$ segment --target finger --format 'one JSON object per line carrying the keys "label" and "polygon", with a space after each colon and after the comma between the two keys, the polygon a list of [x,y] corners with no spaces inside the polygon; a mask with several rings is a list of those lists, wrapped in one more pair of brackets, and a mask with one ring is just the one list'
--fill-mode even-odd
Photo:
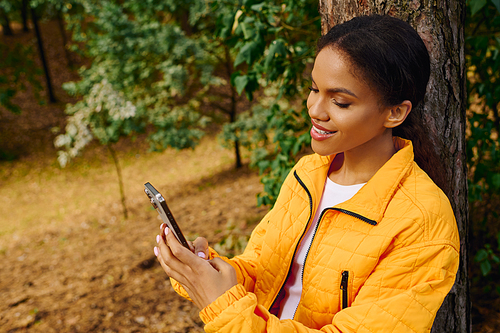
{"label": "finger", "polygon": [[165,238],[164,233],[165,228],[167,228],[167,224],[163,223],[160,226],[160,234],[163,239]]}
{"label": "finger", "polygon": [[168,227],[164,230],[165,238],[165,243],[169,248],[173,256],[174,256],[181,262],[189,266],[193,265],[193,259],[197,258],[192,252],[181,245],[173,233]]}
{"label": "finger", "polygon": [[217,257],[210,260],[209,261],[213,268],[220,272],[221,273],[223,273],[229,270],[230,269],[232,269],[232,266],[221,259]]}
{"label": "finger", "polygon": [[164,242],[162,238],[158,236],[157,239],[159,238],[158,246],[153,249],[161,266],[167,275],[182,284],[185,285],[187,281],[186,276],[191,275],[192,271],[189,266],[184,264],[175,257],[172,253],[170,249]]}
{"label": "finger", "polygon": [[171,267],[163,257],[162,253],[161,252],[158,247],[155,247],[155,253],[160,264],[162,268],[168,276],[174,279],[179,282],[183,281],[183,277],[174,270]]}
{"label": "finger", "polygon": [[195,246],[194,248],[193,242],[187,240],[187,242],[191,251],[194,253],[196,253],[195,250]]}
{"label": "finger", "polygon": [[171,269],[177,270],[181,269],[182,264],[178,258],[173,254],[169,246],[166,244],[164,239],[158,234],[156,238],[157,244],[157,248],[156,246],[155,254],[160,262],[160,264],[163,263]]}
{"label": "finger", "polygon": [[208,265],[205,260],[201,260],[190,251],[180,244],[173,233],[169,231],[167,227],[166,231],[167,235],[165,236],[166,242],[162,237],[157,237],[159,252],[165,263],[173,271],[178,272],[184,276],[188,277],[198,270],[200,264]]}
{"label": "finger", "polygon": [[205,238],[201,237],[197,237],[193,243],[194,247],[194,253],[199,257],[204,259],[208,259],[209,257],[208,241]]}
{"label": "finger", "polygon": [[227,279],[227,281],[232,281],[228,283],[233,284],[233,285],[237,283],[237,279],[236,272],[233,266],[226,262],[220,258],[217,257],[209,261],[213,268],[218,271],[221,275],[223,279]]}

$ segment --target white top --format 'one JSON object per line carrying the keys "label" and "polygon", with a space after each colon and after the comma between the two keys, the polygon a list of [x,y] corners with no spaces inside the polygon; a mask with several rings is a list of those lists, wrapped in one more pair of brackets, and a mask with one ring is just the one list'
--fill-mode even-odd
{"label": "white top", "polygon": [[319,217],[324,209],[332,207],[350,199],[362,188],[365,183],[347,186],[336,184],[327,177],[322,197],[312,223],[298,248],[292,263],[291,273],[285,283],[284,288],[286,294],[281,303],[279,317],[281,320],[288,319],[293,319],[296,310],[300,301],[302,290],[302,275],[305,259],[313,239]]}

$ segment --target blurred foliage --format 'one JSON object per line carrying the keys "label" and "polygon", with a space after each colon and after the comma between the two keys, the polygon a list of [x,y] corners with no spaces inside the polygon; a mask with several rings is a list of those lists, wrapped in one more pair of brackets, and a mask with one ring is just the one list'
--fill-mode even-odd
{"label": "blurred foliage", "polygon": [[241,254],[246,247],[249,239],[249,234],[247,230],[243,230],[237,226],[235,224],[233,220],[228,220],[224,229],[217,231],[218,236],[222,238],[220,241],[214,244],[213,248],[219,255],[231,258],[236,255]]}
{"label": "blurred foliage", "polygon": [[[307,65],[313,62],[315,39],[319,36],[320,20],[316,1],[267,1],[243,0],[239,1],[191,0],[183,2],[173,1],[157,1],[73,0],[71,14],[66,15],[67,26],[73,33],[72,50],[92,59],[91,67],[80,69],[81,81],[64,84],[64,88],[71,94],[82,96],[85,101],[95,86],[105,81],[135,107],[137,112],[129,119],[138,131],[148,125],[154,127],[150,139],[153,149],[160,150],[168,147],[183,148],[194,147],[205,132],[206,126],[211,123],[223,124],[221,139],[225,146],[243,145],[251,152],[252,165],[257,166],[263,176],[264,191],[259,198],[259,204],[273,204],[281,183],[295,161],[295,157],[309,142],[307,112],[303,103],[309,79],[304,75]],[[88,108],[88,102],[81,102],[67,108],[70,117],[67,129],[58,142],[71,149],[60,155],[64,161],[78,153],[99,128],[105,128],[109,136],[115,138],[130,133],[131,125],[125,131],[108,117],[107,122],[95,126],[92,113],[102,113],[102,110]],[[245,95],[252,107],[240,109],[236,100],[241,93]],[[82,118],[77,108],[85,108],[87,124],[77,125]],[[255,93],[264,96],[254,102]],[[72,147],[67,146],[70,135],[73,143]]]}
{"label": "blurred foliage", "polygon": [[257,90],[263,90],[263,95],[253,109],[240,115],[238,121],[225,127],[221,137],[227,139],[235,137],[252,152],[251,160],[253,166],[257,166],[262,176],[261,180],[264,185],[264,192],[259,195],[258,204],[274,204],[281,184],[295,162],[296,155],[311,142],[307,129],[309,125],[304,99],[307,94],[307,87],[310,83],[306,72],[307,66],[313,62],[315,51],[315,40],[320,36],[320,20],[317,1],[288,1],[244,1],[237,6],[223,8],[218,18],[217,37],[234,39],[234,48],[237,52],[234,65],[241,69],[232,78],[231,82],[239,92],[244,91],[250,101]]}
{"label": "blurred foliage", "polygon": [[[86,126],[76,128],[90,128],[90,135],[97,136],[96,128],[105,129],[109,138],[117,138],[129,134],[131,129],[140,130],[150,123],[157,128],[152,138],[154,148],[161,149],[170,146],[178,148],[193,147],[200,135],[199,127],[203,126],[204,117],[194,108],[185,107],[191,105],[196,105],[195,99],[204,91],[203,87],[221,83],[212,74],[213,67],[210,63],[206,37],[201,35],[191,38],[181,29],[179,19],[173,14],[178,14],[182,18],[191,4],[185,2],[181,5],[166,1],[128,1],[123,3],[111,0],[95,2],[88,0],[76,0],[73,6],[80,9],[65,17],[73,34],[72,50],[92,59],[91,67],[80,69],[81,81],[67,83],[62,87],[69,93],[86,97],[102,82],[107,82],[113,90],[124,96],[137,111],[129,118],[134,125],[127,125],[126,129],[119,125],[115,124],[116,120],[112,117],[94,127],[94,121],[101,121],[89,114],[102,112],[96,109],[88,109],[90,123]],[[75,117],[77,109],[85,105],[68,106],[67,111]],[[85,147],[76,140],[74,146]]]}
{"label": "blurred foliage", "polygon": [[466,57],[468,72],[467,89],[469,98],[468,103],[468,119],[467,150],[469,173],[469,197],[472,237],[473,271],[481,271],[482,276],[472,274],[474,285],[481,286],[486,293],[495,289],[500,293],[499,279],[500,275],[500,225],[498,208],[500,203],[500,152],[499,148],[500,120],[499,108],[500,98],[500,0],[469,0],[467,4],[466,39]]}
{"label": "blurred foliage", "polygon": [[42,72],[36,65],[33,59],[33,49],[29,46],[24,46],[18,43],[13,46],[8,47],[0,42],[0,57],[3,61],[0,61],[0,106],[4,107],[12,112],[18,114],[22,112],[19,106],[12,102],[12,99],[19,90],[26,90],[29,84],[36,98],[39,99],[39,93],[42,87],[39,81],[38,77]]}
{"label": "blurred foliage", "polygon": [[[80,101],[65,108],[68,118],[66,129],[55,139],[55,145],[61,149],[58,160],[64,166],[94,139],[109,147],[121,137],[149,128],[152,150],[160,150],[170,147],[181,149],[194,147],[207,131],[207,125],[214,124],[223,128],[220,137],[225,146],[238,148],[241,144],[250,152],[252,165],[258,167],[263,177],[265,191],[259,198],[259,204],[272,204],[276,198],[281,182],[295,162],[295,157],[309,142],[307,112],[302,102],[307,92],[308,79],[304,74],[308,65],[313,62],[315,39],[319,36],[320,20],[316,1],[310,0],[267,1],[245,0],[234,1],[200,0],[177,1],[171,0],[124,1],[118,0],[32,0],[28,3],[44,19],[63,17],[72,36],[69,49],[90,60],[90,65],[79,69],[80,81],[64,83],[63,88],[71,95],[79,97]],[[9,86],[2,95],[2,103],[15,112],[19,111],[9,100],[20,89],[11,83],[26,81],[12,80],[11,76],[4,80]],[[13,5],[7,10],[10,18],[19,21],[22,17],[23,1],[6,2]],[[27,70],[32,75],[37,72],[17,61],[9,65],[19,71]],[[255,100],[254,95],[264,96]]]}
{"label": "blurred foliage", "polygon": [[[12,99],[19,90],[26,90],[29,86],[31,87],[36,99],[43,103],[40,99],[39,93],[43,88],[40,82],[40,77],[43,73],[42,69],[36,65],[35,60],[38,56],[31,45],[22,45],[18,43],[10,46],[0,43],[0,79],[0,105],[10,111],[17,114],[21,113],[19,106],[12,102]],[[0,22],[3,26],[5,17],[9,18],[9,22],[13,21],[22,22],[23,10],[27,18],[30,6],[40,12],[43,18],[48,19],[53,18],[58,11],[66,12],[72,7],[70,1],[56,0],[33,0],[24,2],[23,0],[0,0]]]}

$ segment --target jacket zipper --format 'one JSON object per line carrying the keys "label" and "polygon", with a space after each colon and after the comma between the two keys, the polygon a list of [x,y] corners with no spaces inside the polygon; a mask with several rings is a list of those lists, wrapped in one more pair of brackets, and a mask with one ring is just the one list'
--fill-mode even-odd
{"label": "jacket zipper", "polygon": [[305,234],[306,234],[307,228],[311,220],[312,216],[313,208],[312,197],[309,191],[297,174],[294,170],[294,175],[297,180],[299,183],[305,190],[307,194],[309,199],[310,213],[306,226],[294,250],[293,257],[292,255],[292,260],[289,264],[288,266],[288,270],[287,274],[285,278],[282,282],[280,288],[278,289],[278,293],[275,294],[274,299],[270,306],[268,310],[270,310],[273,308],[278,297],[282,291],[283,287],[285,283],[289,277],[291,272],[293,260],[296,254],[299,245]]}
{"label": "jacket zipper", "polygon": [[[324,214],[329,209],[338,211],[359,219],[362,221],[374,226],[377,225],[377,222],[354,212],[347,210],[333,207],[325,209],[321,214],[316,225],[311,242],[305,256],[304,263],[301,274],[301,278],[303,282],[304,271],[309,252],[316,233],[318,229],[319,225]],[[294,250],[292,258],[292,262],[296,254],[299,245],[307,230],[307,227],[311,221],[313,208],[312,196],[306,185],[303,182],[298,175],[296,171],[294,171],[294,176],[299,183],[304,189],[308,195],[310,208],[310,213],[306,227],[303,232]],[[270,306],[269,310],[273,308],[278,297],[278,296],[282,291],[282,289],[291,272],[292,263],[289,263],[288,270],[285,280],[282,283],[277,294],[274,297],[274,299]],[[347,297],[347,287],[345,293],[345,297]],[[345,283],[347,284],[348,274],[346,270],[347,274],[347,278]],[[295,309],[294,316],[297,309]]]}
{"label": "jacket zipper", "polygon": [[377,222],[376,221],[365,217],[361,215],[351,211],[339,208],[331,207],[333,208],[328,208],[330,209],[338,211],[346,214],[361,220],[371,225],[376,226],[377,224]]}
{"label": "jacket zipper", "polygon": [[344,309],[348,307],[348,287],[349,271],[343,271],[342,274],[340,286],[340,288],[342,292],[342,309]]}
{"label": "jacket zipper", "polygon": [[[318,222],[317,222],[312,236],[311,243],[310,243],[305,256],[304,258],[304,262],[301,271],[301,278],[302,284],[303,286],[304,275],[305,265],[313,242],[317,231],[319,227],[321,220],[324,214],[328,209],[324,209],[326,210],[323,210],[318,219]],[[298,304],[294,312],[294,317],[296,312],[298,308]]]}

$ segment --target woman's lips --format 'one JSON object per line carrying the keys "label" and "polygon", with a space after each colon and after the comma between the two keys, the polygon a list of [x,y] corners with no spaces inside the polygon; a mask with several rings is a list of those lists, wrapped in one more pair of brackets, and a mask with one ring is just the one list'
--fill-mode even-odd
{"label": "woman's lips", "polygon": [[311,136],[314,140],[320,141],[328,139],[336,133],[336,131],[329,131],[322,127],[315,124],[313,124],[313,125],[310,132]]}

